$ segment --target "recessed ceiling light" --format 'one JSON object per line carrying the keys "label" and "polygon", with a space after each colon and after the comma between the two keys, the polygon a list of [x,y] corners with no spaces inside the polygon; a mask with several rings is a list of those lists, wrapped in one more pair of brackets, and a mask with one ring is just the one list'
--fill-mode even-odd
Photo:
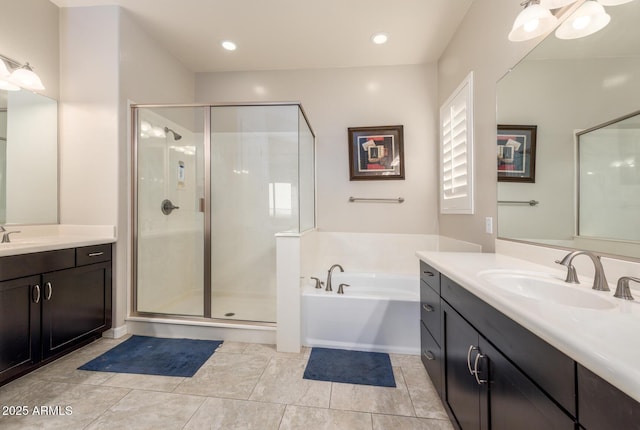
{"label": "recessed ceiling light", "polygon": [[222,47],[226,50],[231,51],[237,50],[236,49],[237,47],[235,43],[231,41],[227,40],[221,42]]}
{"label": "recessed ceiling light", "polygon": [[385,33],[375,33],[371,38],[372,42],[376,44],[383,44],[387,42],[388,40],[388,35]]}

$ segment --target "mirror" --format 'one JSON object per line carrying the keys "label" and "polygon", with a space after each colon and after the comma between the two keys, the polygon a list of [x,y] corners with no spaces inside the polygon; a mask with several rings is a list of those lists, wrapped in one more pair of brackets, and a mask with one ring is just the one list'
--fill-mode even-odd
{"label": "mirror", "polygon": [[[599,126],[630,115],[640,109],[640,30],[636,24],[640,16],[640,1],[634,1],[626,4],[605,8],[611,17],[611,23],[601,31],[581,39],[560,40],[552,33],[497,83],[497,122],[501,125],[518,125],[537,126],[536,153],[534,182],[498,182],[498,237],[564,248],[588,249],[602,253],[636,258],[640,258],[640,243],[637,236],[637,221],[632,223],[619,212],[640,204],[640,194],[620,191],[616,203],[609,202],[596,215],[601,226],[616,224],[617,233],[613,235],[608,231],[580,231],[578,227],[578,214],[587,215],[594,207],[578,209],[579,196],[593,196],[600,192],[591,181],[578,179],[578,136],[585,140],[585,130],[595,131]],[[624,160],[640,159],[639,146],[614,149],[624,152]],[[639,174],[640,164],[628,165],[625,174],[631,183]],[[610,145],[609,150],[619,144],[608,139],[604,143],[600,138],[600,145]],[[530,205],[529,201],[538,201],[537,205]]]}
{"label": "mirror", "polygon": [[44,96],[24,90],[18,91],[0,91],[0,224],[49,224],[58,222],[58,187],[57,102]]}

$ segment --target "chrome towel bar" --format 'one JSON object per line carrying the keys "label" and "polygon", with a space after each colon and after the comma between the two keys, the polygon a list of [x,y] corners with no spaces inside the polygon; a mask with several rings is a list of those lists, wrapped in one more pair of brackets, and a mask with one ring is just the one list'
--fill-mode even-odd
{"label": "chrome towel bar", "polygon": [[531,206],[535,206],[539,204],[541,202],[534,200],[524,201],[504,200],[500,200],[499,199],[498,204],[525,204]]}
{"label": "chrome towel bar", "polygon": [[360,198],[351,196],[348,200],[350,202],[370,202],[393,203],[402,203],[406,200],[402,197],[394,198]]}

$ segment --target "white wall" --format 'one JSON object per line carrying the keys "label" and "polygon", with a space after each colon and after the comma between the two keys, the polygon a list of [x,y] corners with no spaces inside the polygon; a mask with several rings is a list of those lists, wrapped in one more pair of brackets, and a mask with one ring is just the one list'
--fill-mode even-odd
{"label": "white wall", "polygon": [[59,92],[59,70],[58,7],[48,0],[3,0],[0,4],[0,53],[21,63],[29,62],[44,84],[45,90],[39,93],[58,100]]}
{"label": "white wall", "polygon": [[117,226],[117,240],[114,269],[114,326],[123,326],[127,311],[129,272],[129,215],[130,211],[129,154],[129,129],[127,99],[139,102],[189,102],[193,97],[193,76],[137,26],[125,11],[115,6],[63,8],[60,13],[60,60],[61,64],[60,105],[61,124],[60,133],[60,186],[61,224],[104,224]]}
{"label": "white wall", "polygon": [[[337,231],[395,233],[437,233],[437,145],[436,69],[434,65],[410,66],[220,73],[196,74],[196,101],[204,103],[262,101],[297,101],[301,102],[317,138],[317,224],[322,230]],[[390,125],[404,125],[405,165],[405,180],[377,181],[349,181],[347,127]],[[407,200],[402,204],[348,203],[348,196],[363,197],[403,197]]]}
{"label": "white wall", "polygon": [[485,234],[485,217],[496,217],[497,210],[496,205],[496,83],[505,72],[516,63],[536,44],[537,40],[521,43],[510,42],[507,37],[515,18],[522,9],[518,1],[508,0],[474,1],[460,26],[438,62],[438,106],[445,101],[471,70],[474,72],[474,150],[475,184],[475,215],[443,215],[439,217],[440,235],[480,244],[485,252],[492,252],[494,248],[495,234]]}

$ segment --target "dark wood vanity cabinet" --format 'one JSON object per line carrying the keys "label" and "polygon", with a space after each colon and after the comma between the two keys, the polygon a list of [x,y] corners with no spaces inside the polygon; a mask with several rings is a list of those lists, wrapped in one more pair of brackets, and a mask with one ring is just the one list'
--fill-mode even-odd
{"label": "dark wood vanity cabinet", "polygon": [[111,327],[111,244],[11,256],[0,257],[0,385],[99,337],[101,333]]}
{"label": "dark wood vanity cabinet", "polygon": [[553,400],[522,372],[459,314],[447,304],[442,303],[445,329],[445,382],[446,386],[444,402],[459,427],[465,430],[479,430],[488,429],[503,430],[574,429],[575,425],[574,420],[555,404]]}
{"label": "dark wood vanity cabinet", "polygon": [[615,429],[636,430],[640,429],[640,403],[581,365],[577,366],[578,394],[581,428],[588,430],[606,430]]}
{"label": "dark wood vanity cabinet", "polygon": [[421,262],[420,267],[421,272],[420,293],[421,300],[420,307],[421,323],[420,321],[421,339],[421,359],[439,395],[442,396],[444,372],[442,342],[442,318],[440,292],[440,273],[426,263]]}
{"label": "dark wood vanity cabinet", "polygon": [[576,401],[575,362],[424,262],[421,262],[421,338],[422,360],[455,426],[463,430],[560,429],[572,430],[576,428]]}
{"label": "dark wood vanity cabinet", "polygon": [[4,281],[0,281],[0,384],[4,381],[24,373],[40,360],[40,303],[35,301],[36,289],[40,282],[40,276],[27,277]]}

